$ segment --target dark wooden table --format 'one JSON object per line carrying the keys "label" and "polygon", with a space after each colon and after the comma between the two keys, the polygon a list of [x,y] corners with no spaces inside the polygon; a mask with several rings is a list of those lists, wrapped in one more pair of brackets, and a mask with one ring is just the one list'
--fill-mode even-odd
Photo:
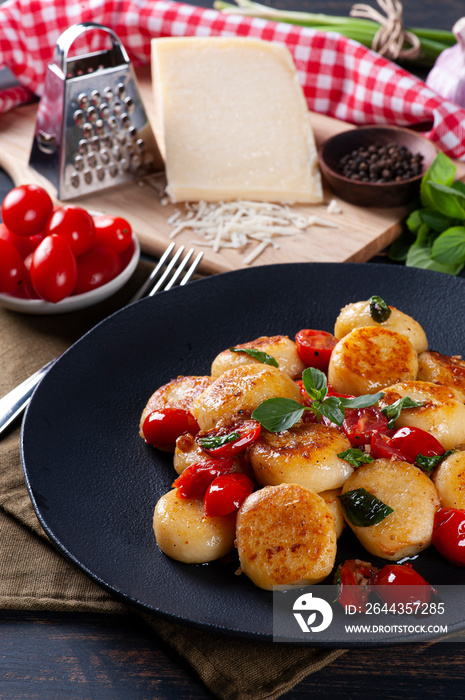
{"label": "dark wooden table", "polygon": [[[109,615],[58,613],[36,613],[0,611],[0,698],[7,700],[57,699],[78,700],[169,700],[205,700],[212,697],[192,672],[163,643],[158,643],[137,617],[132,618]],[[299,700],[310,697],[331,700],[339,695],[347,699],[382,698],[386,700],[436,698],[465,698],[465,644],[446,643],[370,650],[352,649],[337,661],[302,682],[285,696],[286,700]],[[449,29],[465,11],[463,0],[404,0],[404,17],[406,26]],[[276,7],[348,16],[353,0],[263,0]],[[0,174],[0,193],[1,199],[11,185],[6,177]],[[211,8],[211,0],[198,0],[192,3]]]}

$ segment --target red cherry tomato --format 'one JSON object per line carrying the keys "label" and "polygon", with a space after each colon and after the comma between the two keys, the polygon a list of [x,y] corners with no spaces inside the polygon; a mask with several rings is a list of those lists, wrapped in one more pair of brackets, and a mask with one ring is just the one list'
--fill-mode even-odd
{"label": "red cherry tomato", "polygon": [[4,199],[1,208],[3,221],[8,229],[13,233],[19,236],[30,236],[38,234],[42,232],[53,209],[53,203],[48,193],[41,187],[31,184],[26,185],[22,185],[11,190]]}
{"label": "red cherry tomato", "polygon": [[391,438],[390,442],[392,446],[401,451],[405,456],[406,460],[415,463],[418,456],[420,454],[426,457],[432,456],[443,455],[445,450],[439,441],[431,434],[417,427],[406,426],[397,430]]}
{"label": "red cherry tomato", "polygon": [[182,498],[203,498],[209,485],[219,476],[231,473],[236,467],[233,458],[219,458],[217,459],[210,459],[193,464],[186,468],[178,478],[173,482],[172,486],[177,489],[177,495]]}
{"label": "red cherry tomato", "polygon": [[370,447],[370,453],[373,458],[378,459],[380,458],[395,459],[404,461],[408,461],[403,453],[392,444],[391,438],[387,434],[374,432],[371,436]]}
{"label": "red cherry tomato", "polygon": [[238,509],[254,489],[254,485],[251,479],[246,475],[242,473],[234,473],[226,475],[219,476],[213,480],[207,489],[204,498],[204,508],[206,515],[211,517],[228,515]]}
{"label": "red cherry tomato", "polygon": [[[206,453],[214,457],[230,457],[238,454],[243,451],[257,439],[261,432],[261,424],[255,420],[251,419],[240,423],[213,429],[207,431],[203,431],[196,436],[196,441]],[[217,441],[221,444],[218,446],[214,446]],[[208,445],[213,441],[213,446]]]}
{"label": "red cherry tomato", "polygon": [[73,292],[76,283],[77,273],[76,261],[71,249],[65,237],[54,234],[45,237],[33,253],[30,268],[30,274],[32,285],[39,296],[48,301],[56,303],[68,296]]}
{"label": "red cherry tomato", "polygon": [[84,253],[77,258],[77,279],[74,292],[76,294],[85,293],[103,285],[115,278],[121,272],[122,266],[120,258],[116,252],[110,248],[96,247]]}
{"label": "red cherry tomato", "polygon": [[8,241],[0,239],[0,293],[11,294],[18,290],[28,276],[22,257],[16,248]]}
{"label": "red cherry tomato", "polygon": [[9,242],[17,249],[23,259],[32,253],[44,237],[42,233],[31,236],[19,236],[13,233],[6,227],[4,223],[0,223],[0,238]]}
{"label": "red cherry tomato", "polygon": [[178,437],[188,432],[193,434],[199,431],[199,427],[197,422],[191,413],[185,409],[171,407],[167,407],[162,409],[152,411],[145,419],[142,430],[146,442],[164,451],[173,451]]}
{"label": "red cherry tomato", "polygon": [[96,238],[96,244],[107,246],[113,249],[119,254],[123,253],[130,245],[132,240],[132,229],[129,223],[124,219],[120,217],[114,217],[106,215],[98,215],[93,217],[94,221]]}
{"label": "red cherry tomato", "polygon": [[375,576],[373,582],[377,596],[381,598],[388,606],[392,605],[412,603],[428,604],[430,600],[431,594],[435,592],[431,585],[417,572],[415,571],[410,563],[402,564],[386,564]]}
{"label": "red cherry tomato", "polygon": [[346,561],[338,567],[336,578],[339,588],[338,601],[344,607],[351,605],[356,607],[358,612],[364,612],[366,609],[366,605],[371,589],[371,581],[378,570],[369,563],[356,559]]}
{"label": "red cherry tomato", "polygon": [[80,256],[91,248],[95,241],[95,228],[93,219],[89,212],[80,207],[70,206],[56,208],[47,223],[46,230],[46,234],[58,234],[66,237],[71,248],[75,256]]}
{"label": "red cherry tomato", "polygon": [[332,334],[324,331],[307,329],[302,329],[296,334],[295,339],[296,348],[299,356],[306,366],[313,367],[325,372],[328,368],[331,353],[338,341]]}
{"label": "red cherry tomato", "polygon": [[449,508],[439,508],[435,514],[432,539],[432,543],[444,557],[452,563],[458,566],[465,566],[465,510]]}
{"label": "red cherry tomato", "polygon": [[388,423],[387,417],[376,407],[370,405],[370,407],[359,409],[355,409],[345,408],[345,417],[342,424],[343,431],[346,435],[353,446],[357,446],[369,444],[373,433],[378,432],[389,434]]}

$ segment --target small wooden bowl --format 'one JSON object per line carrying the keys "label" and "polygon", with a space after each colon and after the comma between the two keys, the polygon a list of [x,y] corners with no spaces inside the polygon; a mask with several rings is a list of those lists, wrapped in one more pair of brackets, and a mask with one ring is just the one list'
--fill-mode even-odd
{"label": "small wooden bowl", "polygon": [[[319,165],[323,175],[333,192],[342,199],[358,206],[383,208],[403,206],[409,203],[418,195],[423,174],[428,169],[438,153],[436,146],[425,138],[407,129],[391,126],[369,126],[351,129],[340,133],[330,138],[323,143],[319,151]],[[345,155],[362,146],[368,147],[373,144],[385,144],[394,143],[407,147],[412,154],[421,153],[423,157],[423,169],[421,174],[410,179],[397,182],[377,183],[356,181],[342,175],[339,168],[340,159]]]}

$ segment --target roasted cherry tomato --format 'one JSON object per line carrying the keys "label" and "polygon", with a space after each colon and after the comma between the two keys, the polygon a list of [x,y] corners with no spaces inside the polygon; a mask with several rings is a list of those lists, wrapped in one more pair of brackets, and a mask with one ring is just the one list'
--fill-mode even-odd
{"label": "roasted cherry tomato", "polygon": [[248,476],[242,473],[233,473],[216,477],[207,488],[204,498],[204,510],[207,515],[212,517],[219,516],[225,516],[237,510],[254,489],[254,484]]}
{"label": "roasted cherry tomato", "polygon": [[432,543],[445,558],[452,563],[458,566],[465,566],[465,510],[449,508],[439,508],[435,514],[432,539]]}
{"label": "roasted cherry tomato", "polygon": [[53,203],[48,193],[42,187],[32,184],[27,184],[12,189],[6,196],[3,201],[1,209],[3,221],[7,228],[13,233],[19,236],[31,236],[41,233],[44,229],[48,219],[53,210]]}
{"label": "roasted cherry tomato", "polygon": [[419,573],[415,571],[410,563],[402,564],[387,564],[374,576],[373,583],[375,588],[374,591],[388,606],[394,605],[412,603],[428,604],[431,596],[435,591],[432,587]]}
{"label": "roasted cherry tomato", "polygon": [[145,441],[163,451],[173,451],[178,437],[186,433],[195,434],[199,429],[197,422],[193,415],[185,409],[172,407],[168,407],[161,409],[157,409],[153,411],[145,418],[142,429]]}
{"label": "roasted cherry tomato", "polygon": [[38,295],[48,301],[56,303],[72,293],[76,284],[77,270],[75,257],[65,237],[53,234],[45,237],[33,253],[30,269],[30,276],[32,284]]}
{"label": "roasted cherry tomato", "polygon": [[390,444],[404,454],[407,461],[414,463],[420,454],[426,457],[443,455],[445,450],[439,441],[431,434],[417,427],[406,426],[397,430],[391,438]]}
{"label": "roasted cherry tomato", "polygon": [[336,581],[339,587],[338,601],[344,607],[351,606],[355,606],[357,612],[364,612],[366,609],[366,605],[371,589],[371,582],[378,570],[369,563],[356,559],[347,560],[337,568]]}
{"label": "roasted cherry tomato", "polygon": [[380,458],[395,459],[403,461],[408,461],[403,453],[392,444],[391,439],[388,434],[374,432],[371,436],[370,447],[370,453],[372,457],[376,459]]}
{"label": "roasted cherry tomato", "polygon": [[130,245],[132,240],[132,229],[130,225],[124,218],[105,215],[97,215],[92,218],[94,219],[96,244],[110,247],[119,254],[123,253]]}
{"label": "roasted cherry tomato", "polygon": [[356,447],[362,445],[369,444],[373,433],[384,433],[389,434],[388,423],[387,417],[376,407],[372,406],[360,409],[345,408],[345,417],[342,424],[342,428],[352,445]]}
{"label": "roasted cherry tomato", "polygon": [[177,489],[177,495],[182,498],[203,498],[209,485],[217,478],[223,475],[232,473],[236,467],[233,458],[219,458],[217,459],[210,459],[195,463],[186,468],[178,478],[173,482],[172,486]]}
{"label": "roasted cherry tomato", "polygon": [[119,256],[113,249],[106,247],[100,246],[91,249],[81,255],[77,259],[77,278],[74,293],[79,294],[93,290],[112,280],[121,272],[122,264]]}
{"label": "roasted cherry tomato", "polygon": [[331,354],[338,341],[332,334],[324,331],[307,329],[302,329],[296,334],[295,339],[296,348],[299,356],[306,366],[313,367],[325,372],[327,371]]}
{"label": "roasted cherry tomato", "polygon": [[44,236],[42,233],[31,236],[19,236],[13,233],[6,227],[4,223],[0,223],[0,238],[9,242],[17,249],[23,259],[24,259],[33,252]]}
{"label": "roasted cherry tomato", "polygon": [[95,242],[95,228],[93,218],[90,213],[81,207],[71,206],[57,208],[47,222],[46,231],[47,234],[56,234],[65,236],[75,256],[79,256],[88,251]]}
{"label": "roasted cherry tomato", "polygon": [[0,239],[0,292],[8,294],[15,293],[20,287],[28,276],[23,260],[18,250],[8,241]]}
{"label": "roasted cherry tomato", "polygon": [[230,457],[238,454],[243,451],[259,437],[261,430],[261,425],[257,420],[250,419],[242,422],[205,431],[200,432],[196,437],[196,441],[207,454],[216,457]]}

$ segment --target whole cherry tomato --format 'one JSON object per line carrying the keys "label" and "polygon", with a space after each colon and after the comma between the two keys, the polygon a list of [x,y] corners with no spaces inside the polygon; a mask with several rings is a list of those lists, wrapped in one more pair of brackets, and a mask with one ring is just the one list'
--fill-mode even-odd
{"label": "whole cherry tomato", "polygon": [[218,428],[214,428],[208,431],[203,431],[196,436],[196,441],[206,453],[214,457],[230,457],[243,451],[257,439],[261,432],[261,424],[255,420],[251,419]]}
{"label": "whole cherry tomato", "polygon": [[313,367],[325,372],[327,371],[331,354],[338,341],[332,334],[321,330],[303,329],[295,335],[295,342],[297,351],[300,358],[307,367]]}
{"label": "whole cherry tomato", "polygon": [[96,238],[96,244],[107,246],[113,249],[119,254],[123,253],[130,245],[132,240],[132,229],[129,223],[123,217],[114,217],[106,215],[97,215],[93,217],[94,221]]}
{"label": "whole cherry tomato", "polygon": [[17,249],[23,259],[33,252],[44,236],[42,233],[31,236],[19,236],[13,233],[6,227],[4,223],[0,223],[0,238],[9,242]]}
{"label": "whole cherry tomato", "polygon": [[449,508],[439,508],[435,514],[432,539],[432,543],[445,558],[452,563],[458,566],[465,566],[465,510]]}
{"label": "whole cherry tomato", "polygon": [[171,407],[167,407],[162,409],[157,409],[151,412],[145,419],[142,429],[145,441],[163,451],[173,451],[178,437],[188,432],[194,434],[200,429],[193,415],[185,409]]}
{"label": "whole cherry tomato", "polygon": [[47,222],[46,231],[47,234],[58,234],[66,237],[71,248],[75,256],[79,256],[88,251],[95,242],[95,228],[93,218],[90,213],[81,207],[70,206],[56,208],[52,215]]}
{"label": "whole cherry tomato", "polygon": [[410,426],[406,426],[397,430],[391,437],[390,444],[401,451],[405,456],[406,460],[414,463],[420,454],[426,457],[443,455],[445,450],[439,441],[431,434],[419,428]]}
{"label": "whole cherry tomato", "polygon": [[22,257],[16,248],[8,241],[0,239],[0,293],[12,294],[17,291],[24,282],[28,276]]}
{"label": "whole cherry tomato", "polygon": [[1,209],[3,221],[8,229],[13,233],[19,236],[30,236],[38,234],[42,232],[53,209],[53,203],[48,193],[41,187],[31,184],[26,184],[12,189],[6,196],[3,201]]}
{"label": "whole cherry tomato", "polygon": [[122,268],[122,264],[120,258],[116,252],[110,248],[100,246],[91,249],[81,255],[77,259],[77,279],[74,292],[76,294],[85,293],[103,285],[110,281],[119,274]]}
{"label": "whole cherry tomato", "polygon": [[57,303],[72,293],[76,284],[77,274],[76,260],[66,238],[52,233],[44,238],[33,253],[30,268],[30,276],[33,287],[39,296],[48,301]]}
{"label": "whole cherry tomato", "polygon": [[345,417],[342,424],[343,431],[346,435],[353,446],[357,446],[369,444],[373,433],[389,433],[387,417],[376,407],[372,406],[364,408],[358,409],[345,408]]}
{"label": "whole cherry tomato", "polygon": [[431,594],[435,592],[431,585],[417,572],[415,571],[410,563],[402,564],[387,564],[374,576],[373,583],[375,587],[374,591],[383,601],[389,605],[394,605],[412,603],[428,604],[430,600]]}
{"label": "whole cherry tomato", "polygon": [[195,463],[186,468],[178,478],[173,482],[172,486],[177,489],[177,495],[182,498],[203,498],[208,487],[216,478],[222,475],[229,474],[235,470],[235,461],[231,458],[219,458],[215,459],[209,459]]}
{"label": "whole cherry tomato", "polygon": [[246,498],[251,494],[254,488],[254,484],[248,476],[242,473],[234,473],[220,476],[219,476],[211,482],[206,491],[204,498],[204,510],[207,516],[213,517],[229,515],[238,509]]}

